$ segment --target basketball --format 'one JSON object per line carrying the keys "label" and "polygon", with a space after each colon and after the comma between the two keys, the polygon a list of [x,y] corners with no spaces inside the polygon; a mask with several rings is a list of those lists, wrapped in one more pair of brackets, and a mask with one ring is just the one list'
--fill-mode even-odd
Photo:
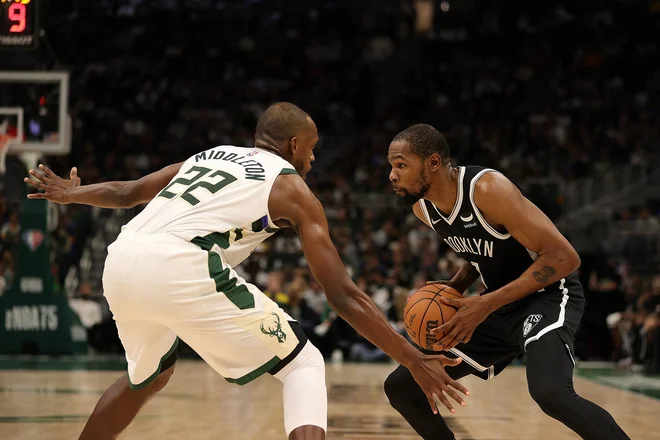
{"label": "basketball", "polygon": [[430,331],[451,319],[457,311],[455,307],[444,304],[438,297],[442,295],[453,297],[462,298],[461,294],[451,287],[441,284],[431,284],[425,286],[414,293],[409,297],[404,311],[404,322],[407,333],[415,344],[427,350],[433,350],[433,345],[436,341],[436,337]]}

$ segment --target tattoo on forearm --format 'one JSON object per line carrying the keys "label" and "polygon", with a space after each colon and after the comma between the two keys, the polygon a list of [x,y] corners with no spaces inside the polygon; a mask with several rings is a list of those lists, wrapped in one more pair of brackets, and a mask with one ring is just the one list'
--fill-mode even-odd
{"label": "tattoo on forearm", "polygon": [[540,271],[536,271],[532,274],[535,280],[540,283],[546,283],[550,277],[556,274],[556,270],[552,267],[548,266],[544,266]]}

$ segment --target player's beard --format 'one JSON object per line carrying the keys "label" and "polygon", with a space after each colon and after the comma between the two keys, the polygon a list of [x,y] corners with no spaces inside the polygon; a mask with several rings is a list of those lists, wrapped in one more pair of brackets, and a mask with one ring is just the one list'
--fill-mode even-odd
{"label": "player's beard", "polygon": [[430,185],[426,178],[426,174],[423,169],[420,178],[421,182],[420,185],[419,190],[412,192],[406,189],[400,189],[404,194],[400,196],[402,203],[408,206],[413,206],[419,200],[423,198],[427,193],[430,187]]}

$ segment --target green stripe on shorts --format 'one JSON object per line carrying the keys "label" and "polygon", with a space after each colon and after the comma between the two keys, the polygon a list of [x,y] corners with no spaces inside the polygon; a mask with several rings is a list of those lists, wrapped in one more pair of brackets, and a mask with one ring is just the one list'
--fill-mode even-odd
{"label": "green stripe on shorts", "polygon": [[158,376],[161,372],[161,369],[163,361],[171,356],[175,351],[179,343],[179,339],[178,336],[172,346],[166,354],[162,356],[159,362],[158,367],[154,373],[148,378],[142,382],[138,384],[133,384],[130,379],[130,376],[128,376],[129,384],[130,388],[135,391],[142,389],[151,384]]}
{"label": "green stripe on shorts", "polygon": [[196,237],[191,240],[192,243],[207,251],[210,251],[216,243],[220,248],[225,249],[229,248],[229,232],[219,233],[221,232],[215,232],[210,234],[203,237]]}
{"label": "green stripe on shorts", "polygon": [[222,261],[219,254],[208,251],[208,263],[210,275],[215,281],[217,292],[223,292],[231,302],[235,304],[240,310],[254,308],[255,304],[254,297],[245,285],[237,285],[238,280],[230,275],[230,268],[223,269]]}
{"label": "green stripe on shorts", "polygon": [[281,360],[277,355],[260,367],[245,375],[239,378],[234,379],[232,378],[224,378],[227,382],[236,384],[240,385],[244,385],[256,379],[265,373],[269,371],[278,364]]}
{"label": "green stripe on shorts", "polygon": [[[208,256],[208,265],[210,276],[214,281],[216,286],[216,292],[221,292],[225,294],[227,298],[241,310],[255,308],[255,302],[253,294],[248,290],[247,286],[238,284],[238,279],[231,276],[231,268],[223,268],[222,260],[219,254],[211,250],[215,244],[226,250],[229,246],[229,232],[220,233],[216,232],[203,237],[196,237],[190,241],[207,252]],[[242,238],[242,229],[236,229],[236,240]]]}

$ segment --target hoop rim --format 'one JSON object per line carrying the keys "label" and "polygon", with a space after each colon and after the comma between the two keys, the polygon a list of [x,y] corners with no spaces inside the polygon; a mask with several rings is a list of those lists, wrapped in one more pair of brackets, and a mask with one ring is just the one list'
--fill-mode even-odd
{"label": "hoop rim", "polygon": [[0,155],[5,155],[11,145],[17,140],[17,137],[15,136],[4,133],[0,133]]}

